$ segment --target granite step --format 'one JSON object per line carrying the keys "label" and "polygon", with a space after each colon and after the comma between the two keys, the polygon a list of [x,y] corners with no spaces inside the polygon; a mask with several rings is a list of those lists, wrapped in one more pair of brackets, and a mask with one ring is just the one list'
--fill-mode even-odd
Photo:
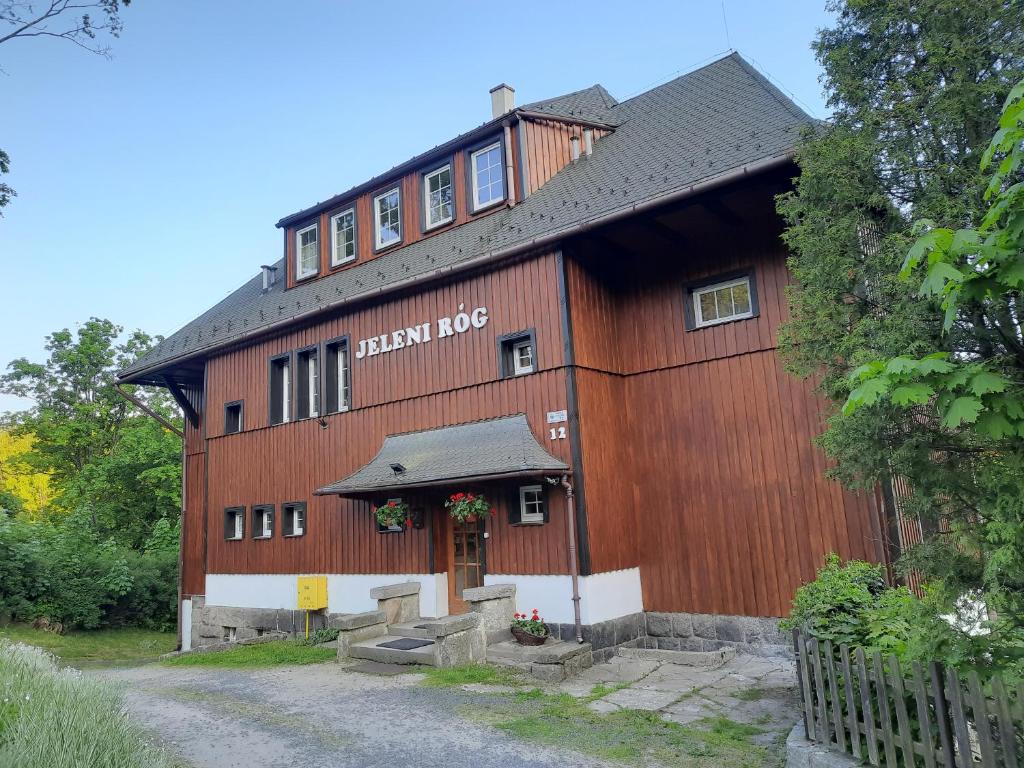
{"label": "granite step", "polygon": [[407,664],[436,666],[436,644],[432,641],[428,644],[417,648],[407,649],[381,647],[385,644],[409,638],[393,634],[389,634],[353,644],[349,647],[349,656],[378,662],[396,664]]}
{"label": "granite step", "polygon": [[629,658],[659,661],[686,666],[710,668],[718,668],[736,656],[735,648],[728,647],[713,651],[681,651],[662,649],[629,648],[619,647],[616,655]]}
{"label": "granite step", "polygon": [[417,620],[388,626],[388,634],[393,636],[426,639],[434,639],[436,634],[432,626],[427,622],[436,622],[436,619],[417,619]]}

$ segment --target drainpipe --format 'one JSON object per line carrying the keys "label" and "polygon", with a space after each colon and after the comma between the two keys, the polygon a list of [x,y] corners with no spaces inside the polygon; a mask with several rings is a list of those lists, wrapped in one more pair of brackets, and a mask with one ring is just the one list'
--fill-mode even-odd
{"label": "drainpipe", "polygon": [[510,207],[516,205],[516,197],[514,183],[513,156],[512,143],[512,135],[510,123],[506,122],[504,126],[504,146],[506,177],[507,200]]}
{"label": "drainpipe", "polygon": [[580,603],[581,599],[579,591],[579,572],[576,545],[576,514],[574,490],[572,485],[569,481],[568,475],[563,475],[560,481],[548,477],[548,482],[561,485],[565,489],[567,506],[568,550],[569,563],[572,585],[572,598],[574,609],[574,621],[577,643],[583,643]]}

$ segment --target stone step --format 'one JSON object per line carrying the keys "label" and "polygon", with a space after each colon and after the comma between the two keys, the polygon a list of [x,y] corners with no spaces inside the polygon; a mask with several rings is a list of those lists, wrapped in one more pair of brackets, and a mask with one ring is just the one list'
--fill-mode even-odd
{"label": "stone step", "polygon": [[418,620],[388,626],[388,634],[393,636],[426,639],[434,639],[436,636],[435,628],[427,623],[438,621],[434,619],[416,619]]}
{"label": "stone step", "polygon": [[660,661],[688,666],[711,668],[719,667],[736,656],[735,648],[728,647],[713,651],[681,651],[662,649],[629,648],[619,647],[616,654],[623,657]]}
{"label": "stone step", "polygon": [[351,645],[348,652],[351,657],[386,663],[399,664],[411,664],[437,666],[435,643],[407,650],[383,647],[382,644],[407,638],[392,634],[388,634],[365,641],[355,643]]}

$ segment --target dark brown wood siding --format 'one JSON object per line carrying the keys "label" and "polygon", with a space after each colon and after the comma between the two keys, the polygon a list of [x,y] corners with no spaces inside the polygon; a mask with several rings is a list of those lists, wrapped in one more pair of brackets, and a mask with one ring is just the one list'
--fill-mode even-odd
{"label": "dark brown wood siding", "polygon": [[[810,384],[784,372],[776,349],[778,326],[786,316],[784,288],[789,278],[777,225],[768,220],[726,231],[701,232],[699,223],[712,217],[691,211],[692,220],[673,249],[650,244],[667,241],[664,232],[647,243],[623,229],[577,250],[568,264],[587,513],[592,571],[598,572],[640,565],[646,610],[785,616],[795,588],[812,577],[828,552],[884,563],[883,533],[875,498],[850,493],[825,478],[826,458],[814,444],[828,414]],[[687,283],[753,268],[761,310],[755,318],[687,331],[685,318]]]}
{"label": "dark brown wood siding", "polygon": [[[555,256],[549,254],[438,288],[327,318],[315,325],[214,358],[208,364],[209,400],[208,573],[318,573],[430,572],[431,564],[430,530],[411,530],[401,534],[377,534],[372,521],[369,502],[312,496],[313,490],[350,474],[374,456],[386,435],[525,412],[538,441],[556,456],[569,463],[568,440],[547,440],[546,412],[567,408]],[[352,411],[325,416],[326,428],[314,419],[268,427],[268,362],[271,356],[348,334],[352,345]],[[511,488],[494,486],[484,489],[499,511],[489,523],[488,570],[493,573],[567,573],[563,502],[553,499],[551,523],[543,526],[509,526],[505,503]],[[295,539],[276,536],[270,541],[252,541],[248,518],[244,541],[224,541],[223,510],[229,506],[308,502],[308,534]],[[535,330],[539,373],[502,380],[498,372],[497,337],[529,328]],[[356,361],[354,354],[360,339],[431,320],[435,336],[431,342]],[[448,338],[436,338],[436,319],[455,315],[461,304],[467,313],[479,305],[489,308],[488,325]],[[245,429],[241,434],[223,435],[223,404],[240,399],[245,400]],[[441,515],[444,490],[419,496],[429,515]],[[434,570],[444,570],[443,557],[435,551]]]}
{"label": "dark brown wood siding", "polygon": [[[537,190],[560,170],[571,162],[571,136],[578,136],[580,140],[579,150],[581,155],[585,152],[582,126],[554,121],[528,119],[524,121],[527,168],[526,179],[528,194]],[[593,129],[594,141],[607,134],[605,130]]]}
{"label": "dark brown wood siding", "polygon": [[183,482],[184,497],[182,525],[181,586],[183,597],[205,593],[205,528],[204,513],[206,453],[204,436],[206,413],[203,402],[202,389],[197,386],[185,389],[186,396],[201,417],[200,425],[194,426],[185,418]]}

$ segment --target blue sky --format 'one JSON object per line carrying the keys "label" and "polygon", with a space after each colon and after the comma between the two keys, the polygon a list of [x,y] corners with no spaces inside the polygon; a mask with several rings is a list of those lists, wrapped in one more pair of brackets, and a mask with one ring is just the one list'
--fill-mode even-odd
{"label": "blue sky", "polygon": [[[0,369],[17,356],[42,361],[45,335],[96,315],[155,334],[169,334],[236,288],[267,262],[279,259],[283,237],[273,224],[282,216],[322,200],[489,119],[489,88],[503,81],[515,86],[518,104],[600,83],[621,100],[680,74],[734,47],[820,118],[827,114],[810,45],[817,29],[830,23],[822,0],[725,0],[724,7],[718,2],[591,2],[578,7],[548,2],[516,2],[505,12],[478,2],[217,2],[136,0],[123,16],[125,27],[109,61],[66,43],[39,38],[0,45],[0,101],[3,117],[0,144],[13,158],[9,182],[19,193],[0,221],[0,256],[5,288],[0,306]],[[15,398],[0,394],[0,412],[22,406]]]}

